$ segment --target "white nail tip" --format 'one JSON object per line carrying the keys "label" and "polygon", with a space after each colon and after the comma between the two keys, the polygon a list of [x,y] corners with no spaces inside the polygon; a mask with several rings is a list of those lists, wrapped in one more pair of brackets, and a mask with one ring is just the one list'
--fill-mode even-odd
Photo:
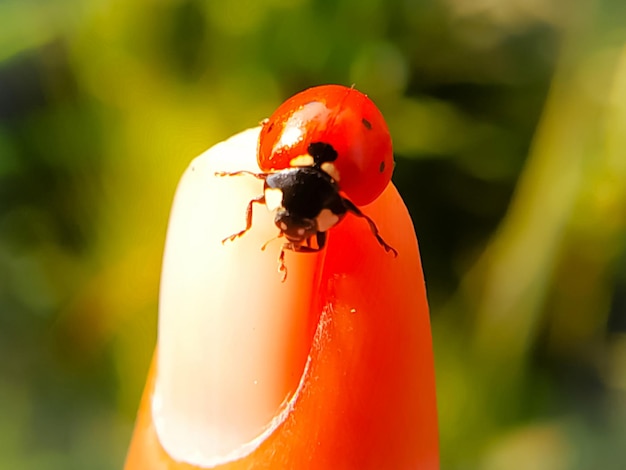
{"label": "white nail tip", "polygon": [[[292,411],[303,387],[307,376],[310,363],[310,356],[306,363],[299,385],[291,399],[282,404],[278,412],[257,437],[234,448],[220,452],[208,445],[213,440],[221,440],[222,429],[215,429],[212,434],[210,429],[188,430],[176,438],[170,438],[165,443],[161,436],[170,435],[167,431],[167,427],[170,423],[170,419],[164,419],[162,411],[162,403],[156,387],[152,399],[152,412],[155,429],[165,450],[174,460],[204,468],[211,468],[241,459],[255,451],[286,419]],[[218,435],[217,439],[210,434]]]}

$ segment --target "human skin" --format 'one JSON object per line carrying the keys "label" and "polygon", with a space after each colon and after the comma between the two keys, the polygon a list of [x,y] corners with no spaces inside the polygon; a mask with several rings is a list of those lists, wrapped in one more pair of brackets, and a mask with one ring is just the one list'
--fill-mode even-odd
{"label": "human skin", "polygon": [[255,205],[252,229],[236,240],[222,244],[221,240],[245,227],[244,211],[248,201],[262,192],[262,182],[250,176],[216,177],[215,171],[258,170],[256,163],[257,128],[241,133],[211,149],[192,162],[180,183],[172,211],[164,259],[160,298],[159,339],[141,403],[125,469],[323,469],[438,469],[438,447],[433,358],[427,302],[418,248],[411,219],[392,183],[376,201],[360,209],[375,221],[384,239],[399,252],[397,258],[384,251],[373,236],[364,220],[350,214],[330,231],[326,249],[318,253],[287,253],[285,261],[288,272],[284,283],[276,267],[281,240],[262,246],[279,233],[270,215],[262,205]]}

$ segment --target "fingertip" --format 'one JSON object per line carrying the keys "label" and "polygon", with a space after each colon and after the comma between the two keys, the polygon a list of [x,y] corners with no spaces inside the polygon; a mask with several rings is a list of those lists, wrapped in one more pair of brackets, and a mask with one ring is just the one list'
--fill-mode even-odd
{"label": "fingertip", "polygon": [[221,242],[245,226],[245,207],[263,188],[257,179],[244,176],[216,176],[216,172],[259,171],[255,161],[258,129],[242,133],[216,146],[192,162],[181,181],[172,212],[164,260],[160,302],[159,345],[156,355],[154,387],[150,378],[129,457],[133,468],[190,468],[215,466],[228,462],[244,467],[273,465],[277,468],[394,468],[437,468],[437,434],[433,366],[427,303],[416,238],[408,211],[392,185],[373,203],[361,209],[376,222],[384,239],[392,248],[392,254],[383,249],[361,218],[348,216],[329,233],[327,249],[319,253],[284,253],[289,276],[282,283],[278,260],[280,242],[260,248],[277,233],[269,213],[260,207],[254,208],[252,229],[230,243]]}

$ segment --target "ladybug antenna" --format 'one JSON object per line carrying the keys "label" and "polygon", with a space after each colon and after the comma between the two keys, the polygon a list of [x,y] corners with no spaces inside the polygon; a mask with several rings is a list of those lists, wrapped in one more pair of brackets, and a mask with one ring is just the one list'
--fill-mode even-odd
{"label": "ladybug antenna", "polygon": [[279,238],[283,237],[283,232],[280,232],[278,235],[270,239],[263,244],[261,248],[262,251],[266,251],[265,250],[270,243],[274,241],[279,239]]}

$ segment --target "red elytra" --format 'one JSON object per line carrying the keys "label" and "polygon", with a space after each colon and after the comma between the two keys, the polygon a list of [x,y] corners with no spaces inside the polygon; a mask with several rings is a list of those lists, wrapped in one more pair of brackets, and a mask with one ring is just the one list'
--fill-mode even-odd
{"label": "red elytra", "polygon": [[295,158],[308,155],[310,143],[327,143],[337,152],[337,159],[332,162],[335,170],[333,176],[343,193],[357,205],[361,206],[370,203],[380,195],[390,181],[394,166],[391,137],[383,116],[373,102],[364,94],[353,88],[337,85],[324,85],[305,90],[286,100],[264,123],[259,137],[258,164],[263,171],[270,172],[292,167]]}

